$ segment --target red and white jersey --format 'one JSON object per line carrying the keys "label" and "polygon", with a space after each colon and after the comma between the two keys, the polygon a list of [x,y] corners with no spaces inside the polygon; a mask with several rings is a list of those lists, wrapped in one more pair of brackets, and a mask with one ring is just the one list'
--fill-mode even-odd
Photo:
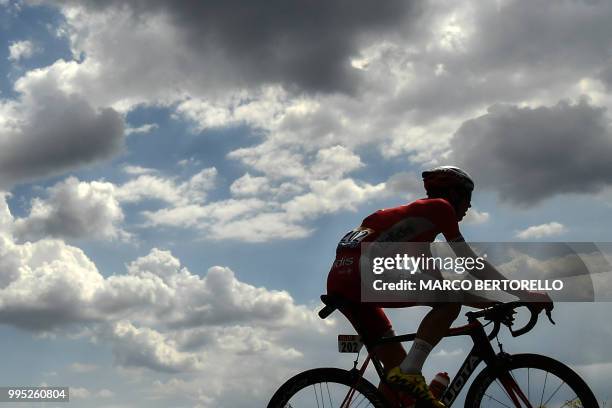
{"label": "red and white jersey", "polygon": [[402,206],[377,211],[364,219],[361,225],[344,235],[338,244],[336,252],[336,258],[333,264],[328,277],[328,292],[345,292],[346,297],[354,297],[359,286],[359,261],[361,254],[361,244],[365,242],[433,242],[438,234],[443,234],[447,242],[453,242],[464,241],[459,229],[455,210],[447,200],[439,198],[430,199],[424,198]]}
{"label": "red and white jersey", "polygon": [[409,204],[377,211],[364,219],[360,227],[346,234],[339,243],[338,249],[348,246],[353,246],[357,242],[433,242],[436,236],[442,233],[448,242],[460,240],[461,236],[455,211],[449,202],[442,198],[429,199],[425,198],[417,200]]}

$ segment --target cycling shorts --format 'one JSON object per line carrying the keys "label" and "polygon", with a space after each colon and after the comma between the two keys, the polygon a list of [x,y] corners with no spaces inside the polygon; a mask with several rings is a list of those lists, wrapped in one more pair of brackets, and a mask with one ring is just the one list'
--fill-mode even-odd
{"label": "cycling shorts", "polygon": [[347,269],[339,271],[333,271],[329,274],[327,284],[327,293],[330,295],[339,296],[351,303],[347,306],[340,307],[339,309],[350,322],[360,336],[366,341],[372,341],[381,338],[392,329],[392,325],[383,309],[386,308],[402,308],[420,305],[418,302],[361,302],[361,293],[359,272],[357,268],[351,270]]}

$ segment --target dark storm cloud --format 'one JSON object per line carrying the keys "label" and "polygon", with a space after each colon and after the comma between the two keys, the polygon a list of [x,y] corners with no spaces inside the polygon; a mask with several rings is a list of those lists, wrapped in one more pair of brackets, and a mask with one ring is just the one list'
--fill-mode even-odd
{"label": "dark storm cloud", "polygon": [[592,106],[584,100],[576,104],[562,102],[553,107],[521,108],[515,106],[499,105],[489,108],[488,113],[480,117],[464,122],[451,141],[452,152],[450,161],[464,167],[475,178],[477,186],[497,191],[502,200],[524,206],[528,206],[558,194],[595,192],[612,183],[612,137],[604,109]]}
{"label": "dark storm cloud", "polygon": [[394,29],[411,14],[416,14],[417,2],[398,0],[379,2],[364,0],[340,0],[316,2],[275,0],[256,2],[249,0],[168,1],[156,0],[140,0],[127,2],[115,0],[105,1],[90,0],[77,2],[71,1],[57,1],[56,3],[77,3],[100,11],[108,7],[131,8],[136,22],[146,20],[148,14],[165,13],[193,51],[203,57],[223,62],[242,78],[234,78],[234,82],[253,83],[281,83],[309,91],[351,91],[357,82],[357,70],[351,68],[349,57],[357,52],[361,41],[370,36],[378,36]]}
{"label": "dark storm cloud", "polygon": [[[430,32],[431,38],[421,38],[416,44],[421,46],[410,62],[418,79],[402,92],[400,99],[390,103],[386,110],[399,115],[409,110],[418,114],[418,120],[428,121],[449,113],[466,113],[475,107],[495,103],[517,103],[539,93],[559,93],[584,78],[599,76],[610,86],[612,82],[611,59],[612,17],[612,1],[573,1],[553,2],[545,0],[523,1],[479,2],[477,8],[467,2],[456,3],[455,7],[474,11],[456,15],[468,15],[463,19],[458,16],[460,33],[452,35],[454,27],[440,29],[447,40],[446,47],[430,47],[425,44],[436,44],[439,36],[431,36],[440,27],[439,16],[449,11],[446,2],[435,3],[425,10],[422,19],[416,22],[419,26],[414,32]],[[436,66],[444,69],[434,76]]]}
{"label": "dark storm cloud", "polygon": [[120,151],[123,141],[123,121],[120,115],[112,109],[96,111],[84,100],[75,96],[69,97],[58,94],[53,96],[42,98],[36,101],[37,105],[24,122],[23,126],[15,131],[0,135],[0,188],[18,182],[58,174],[66,170],[98,160],[107,158]]}
{"label": "dark storm cloud", "polygon": [[599,74],[599,79],[603,82],[605,86],[607,91],[610,92],[612,91],[612,59],[608,64],[606,68],[602,69],[602,70]]}
{"label": "dark storm cloud", "polygon": [[478,28],[472,46],[472,57],[485,64],[490,70],[527,65],[535,68],[561,70],[567,68],[589,70],[596,64],[604,63],[609,57],[612,28],[610,21],[612,14],[612,3],[608,1],[593,1],[585,0],[554,2],[543,0],[527,1],[489,2],[476,14],[475,24]]}

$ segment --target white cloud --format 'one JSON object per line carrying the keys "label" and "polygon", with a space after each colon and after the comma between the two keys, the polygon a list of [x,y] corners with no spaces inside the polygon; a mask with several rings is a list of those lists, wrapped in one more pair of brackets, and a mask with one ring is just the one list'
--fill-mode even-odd
{"label": "white cloud", "polygon": [[[349,178],[344,179],[314,180],[306,186],[309,192],[302,194],[293,194],[283,199],[282,185],[274,189],[270,195],[263,194],[263,198],[247,197],[217,201],[204,205],[194,203],[153,211],[146,211],[142,213],[147,220],[147,226],[167,226],[193,228],[202,231],[207,239],[228,239],[252,242],[264,242],[281,238],[293,239],[306,237],[314,231],[306,223],[322,215],[333,213],[343,210],[354,211],[359,204],[378,197],[385,192],[385,183],[374,185],[356,182]],[[255,193],[255,189],[248,190],[253,186],[245,187],[245,183],[252,181],[250,176],[240,178],[233,186],[234,195]]]}
{"label": "white cloud", "polygon": [[359,182],[343,176],[363,165],[359,157],[343,146],[333,146],[310,154],[311,166],[286,177],[253,176],[248,172],[230,184],[230,193],[235,197],[205,203],[206,195],[214,186],[217,173],[215,168],[205,169],[183,182],[140,168],[129,168],[130,174],[141,174],[116,188],[116,199],[122,203],[131,203],[154,199],[167,203],[165,208],[150,210],[144,210],[140,213],[146,220],[143,227],[160,227],[165,226],[196,229],[208,239],[228,239],[252,242],[264,242],[281,238],[304,238],[314,230],[306,223],[322,215],[345,210],[353,211],[362,203],[380,196],[385,191],[385,182],[375,185]]}
{"label": "white cloud", "polygon": [[30,212],[27,217],[15,219],[13,229],[14,233],[20,240],[33,240],[48,237],[80,238],[91,239],[122,239],[127,240],[130,236],[119,227],[125,217],[115,197],[115,187],[109,182],[82,182],[73,177],[48,188],[48,198],[44,199],[36,198],[32,200]]}
{"label": "white cloud", "polygon": [[355,210],[357,205],[367,200],[380,195],[385,190],[385,184],[381,183],[377,185],[363,184],[357,184],[353,179],[341,179],[343,180],[333,181],[318,180],[310,183],[310,192],[295,197],[282,205],[290,220],[302,220],[315,217],[324,214],[333,213],[341,210]]}
{"label": "white cloud", "polygon": [[201,161],[194,158],[195,157],[192,157],[184,159],[178,161],[177,164],[178,165],[182,167],[193,166],[199,166],[201,165]]}
{"label": "white cloud", "polygon": [[131,127],[126,128],[125,130],[125,134],[127,135],[148,133],[158,128],[158,124],[145,124],[135,128]]}
{"label": "white cloud", "polygon": [[[3,322],[35,330],[48,330],[66,324],[93,321],[117,321],[129,318],[132,324],[171,324],[175,326],[197,326],[203,324],[230,324],[234,322],[248,322],[266,326],[272,326],[305,316],[303,310],[295,305],[288,293],[271,291],[239,282],[229,268],[213,267],[203,279],[180,265],[179,261],[168,252],[155,249],[128,265],[128,273],[103,277],[85,254],[80,250],[61,241],[47,239],[19,244],[3,231],[0,239],[3,264],[0,273],[3,283],[0,289],[0,315]],[[132,333],[124,325],[122,333]]]}
{"label": "white cloud", "polygon": [[[287,292],[269,290],[240,281],[228,267],[212,266],[204,276],[191,273],[170,252],[156,249],[129,264],[126,273],[102,276],[93,263],[81,250],[57,240],[46,239],[22,244],[15,243],[6,231],[0,231],[0,247],[3,263],[0,269],[0,322],[40,333],[53,332],[59,334],[67,326],[96,342],[110,345],[117,365],[124,368],[133,368],[172,373],[200,373],[205,376],[216,370],[219,382],[210,398],[220,398],[228,389],[223,379],[230,373],[218,367],[247,353],[252,360],[241,367],[248,372],[247,377],[252,377],[261,363],[253,362],[274,358],[278,365],[267,374],[271,386],[277,375],[298,363],[303,354],[300,349],[304,336],[314,339],[334,322],[320,322],[312,309],[296,303]],[[87,373],[96,370],[96,366],[85,363],[73,363],[69,368],[72,372]],[[82,396],[102,393],[111,398],[112,392],[105,390],[94,391],[83,389]],[[295,336],[302,337],[302,341],[294,342]]]}
{"label": "white cloud", "polygon": [[267,242],[281,238],[292,239],[304,238],[310,235],[313,230],[305,226],[293,222],[287,219],[287,214],[283,212],[273,212],[269,213],[259,213],[242,219],[232,220],[222,224],[214,224],[210,227],[211,238],[220,239],[227,239],[251,242]]}
{"label": "white cloud", "polygon": [[474,208],[470,208],[462,221],[466,223],[475,225],[485,223],[489,221],[490,217],[489,212],[479,211]]}
{"label": "white cloud", "polygon": [[[423,165],[444,161],[449,153],[449,139],[465,118],[476,115],[500,95],[519,101],[543,91],[532,82],[507,85],[494,79],[507,75],[505,70],[494,71],[486,81],[494,81],[497,86],[478,86],[477,78],[470,82],[472,72],[486,71],[496,61],[488,55],[496,49],[483,48],[473,40],[487,23],[478,13],[485,15],[497,12],[489,7],[478,10],[458,4],[447,7],[435,2],[424,10],[419,25],[422,29],[408,47],[401,39],[408,33],[397,31],[397,36],[382,37],[378,42],[363,42],[350,58],[359,61],[359,85],[352,93],[292,92],[282,81],[238,83],[218,80],[231,71],[222,59],[210,59],[180,38],[186,28],[175,24],[173,7],[141,6],[147,17],[135,22],[130,7],[121,8],[111,4],[98,8],[72,4],[61,9],[66,16],[66,28],[75,55],[86,55],[77,61],[58,61],[51,66],[26,74],[19,83],[55,82],[62,91],[87,95],[93,106],[112,106],[126,113],[140,104],[173,106],[177,119],[189,119],[199,131],[219,127],[247,125],[263,137],[260,143],[235,149],[228,155],[246,167],[244,176],[234,181],[229,190],[235,198],[263,197],[272,202],[255,213],[248,211],[231,221],[245,227],[252,219],[253,229],[244,235],[274,238],[273,231],[283,232],[277,237],[304,237],[312,228],[303,221],[343,209],[329,195],[313,190],[333,178],[338,180],[338,188],[352,194],[346,207],[350,209],[379,194],[373,186],[347,176],[366,165],[355,152],[363,145],[375,145],[385,158],[406,157],[412,163]],[[132,202],[150,198],[166,201],[171,207],[143,213],[149,225],[177,225],[209,231],[214,217],[206,217],[206,206],[195,197],[185,198],[177,181],[144,173],[142,178],[127,183],[119,192],[122,202]],[[230,230],[223,225],[215,225],[213,236],[226,237]],[[523,60],[522,69],[539,73],[529,60]],[[483,221],[486,215],[473,212],[466,220]],[[262,220],[275,220],[264,234]],[[387,188],[398,190],[397,180],[390,179]],[[443,76],[435,67],[444,66]],[[138,58],[131,51],[139,49]],[[441,89],[446,96],[440,100]],[[221,66],[230,71],[217,70]]]}
{"label": "white cloud", "polygon": [[213,167],[202,170],[192,176],[186,181],[178,183],[173,179],[157,175],[146,174],[151,172],[149,171],[134,179],[130,180],[117,188],[117,199],[122,202],[136,202],[148,199],[154,199],[163,201],[177,206],[192,203],[201,203],[205,201],[207,192],[214,187],[217,174],[217,170]]}
{"label": "white cloud", "polygon": [[314,176],[319,179],[324,178],[340,177],[357,169],[363,167],[360,157],[355,154],[344,146],[337,145],[327,148],[318,151],[315,159],[311,166],[311,170]]}
{"label": "white cloud", "polygon": [[525,229],[521,230],[516,233],[516,237],[523,239],[537,239],[541,238],[557,236],[567,232],[567,228],[563,224],[556,222],[552,222],[544,224],[532,226]]}
{"label": "white cloud", "polygon": [[247,172],[241,177],[237,179],[231,184],[230,189],[231,193],[236,196],[246,196],[259,195],[267,193],[270,189],[268,185],[268,181],[266,177],[258,177],[252,176]]}
{"label": "white cloud", "polygon": [[[520,18],[528,12],[512,1],[478,8],[459,3],[433,2],[413,13],[399,5],[397,15],[375,17],[394,20],[394,24],[377,27],[381,35],[356,37],[337,44],[343,51],[329,54],[330,73],[344,73],[320,89],[317,81],[334,77],[318,75],[309,82],[303,82],[310,60],[293,66],[284,60],[269,69],[243,72],[245,65],[231,62],[237,56],[259,67],[263,59],[235,49],[246,40],[248,50],[270,51],[269,40],[262,49],[253,35],[245,35],[241,27],[225,30],[235,20],[220,18],[211,21],[209,29],[218,34],[213,42],[189,41],[194,33],[201,40],[212,34],[193,22],[194,16],[209,17],[199,7],[177,4],[169,6],[156,2],[136,3],[123,7],[113,1],[94,7],[89,3],[62,1],[60,10],[66,17],[65,27],[76,61],[56,61],[53,65],[28,73],[20,81],[31,82],[37,79],[55,82],[63,92],[86,95],[91,106],[111,106],[126,113],[140,104],[175,106],[177,117],[190,118],[198,130],[246,124],[263,135],[263,143],[237,149],[230,156],[247,165],[249,173],[261,172],[269,179],[306,177],[313,172],[312,151],[343,145],[350,152],[363,145],[376,146],[385,157],[405,157],[417,164],[440,162],[449,154],[449,138],[465,119],[477,115],[490,105],[501,100],[512,103],[550,99],[552,95],[574,98],[586,91],[577,86],[608,65],[602,59],[606,49],[609,9],[601,4],[589,11],[577,3],[543,13],[532,10],[538,25],[560,33],[572,32],[576,47],[569,56],[572,64],[555,64],[553,72],[536,63],[532,49],[516,49],[530,30]],[[546,36],[536,36],[544,61],[558,61],[563,52]],[[501,11],[509,17],[508,39],[497,32],[491,33],[491,23]],[[278,25],[272,13],[269,27],[290,36],[285,39],[299,43],[292,26]],[[351,92],[325,92],[346,81],[350,83]],[[581,24],[588,20],[601,29],[583,33]],[[306,92],[293,92],[289,85],[298,83]],[[359,61],[357,69],[346,68],[349,61]],[[513,53],[501,55],[498,51],[509,47]],[[564,21],[561,29],[554,18]],[[252,76],[255,71],[267,77]],[[337,13],[331,4],[329,13]],[[366,17],[374,18],[370,9]],[[220,54],[218,47],[227,47]]]}
{"label": "white cloud", "polygon": [[119,321],[114,323],[110,335],[114,346],[113,353],[117,364],[128,367],[132,366],[149,368],[156,371],[173,372],[188,372],[197,370],[202,368],[203,356],[198,354],[178,351],[175,344],[164,335],[153,329],[145,327],[141,328],[135,327],[130,321]]}
{"label": "white cloud", "polygon": [[36,48],[33,42],[28,40],[23,40],[21,41],[16,41],[10,44],[9,49],[9,61],[19,62],[22,59],[26,59],[32,57],[36,51]]}
{"label": "white cloud", "polygon": [[123,168],[123,170],[126,174],[131,175],[139,175],[156,173],[157,171],[156,169],[146,168],[140,166],[126,165]]}

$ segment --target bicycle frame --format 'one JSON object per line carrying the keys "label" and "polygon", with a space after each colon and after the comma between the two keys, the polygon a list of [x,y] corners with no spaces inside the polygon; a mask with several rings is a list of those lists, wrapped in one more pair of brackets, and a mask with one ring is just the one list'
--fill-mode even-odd
{"label": "bicycle frame", "polygon": [[[441,397],[441,401],[449,408],[454,402],[480,363],[484,361],[487,365],[502,370],[504,361],[510,356],[502,352],[496,354],[493,348],[481,322],[475,319],[466,325],[449,329],[449,333],[444,337],[451,337],[469,335],[474,344],[457,373]],[[370,361],[371,361],[382,381],[385,381],[385,372],[381,362],[376,357],[374,351],[377,347],[385,344],[412,341],[416,338],[416,333],[383,338],[370,343],[365,343],[368,354],[366,359],[358,371],[359,376],[357,381],[359,382]],[[527,408],[532,408],[524,394],[511,376],[502,378],[502,385],[516,406],[520,408],[520,400],[524,403]],[[353,388],[344,400],[342,408],[346,402],[351,403]]]}

